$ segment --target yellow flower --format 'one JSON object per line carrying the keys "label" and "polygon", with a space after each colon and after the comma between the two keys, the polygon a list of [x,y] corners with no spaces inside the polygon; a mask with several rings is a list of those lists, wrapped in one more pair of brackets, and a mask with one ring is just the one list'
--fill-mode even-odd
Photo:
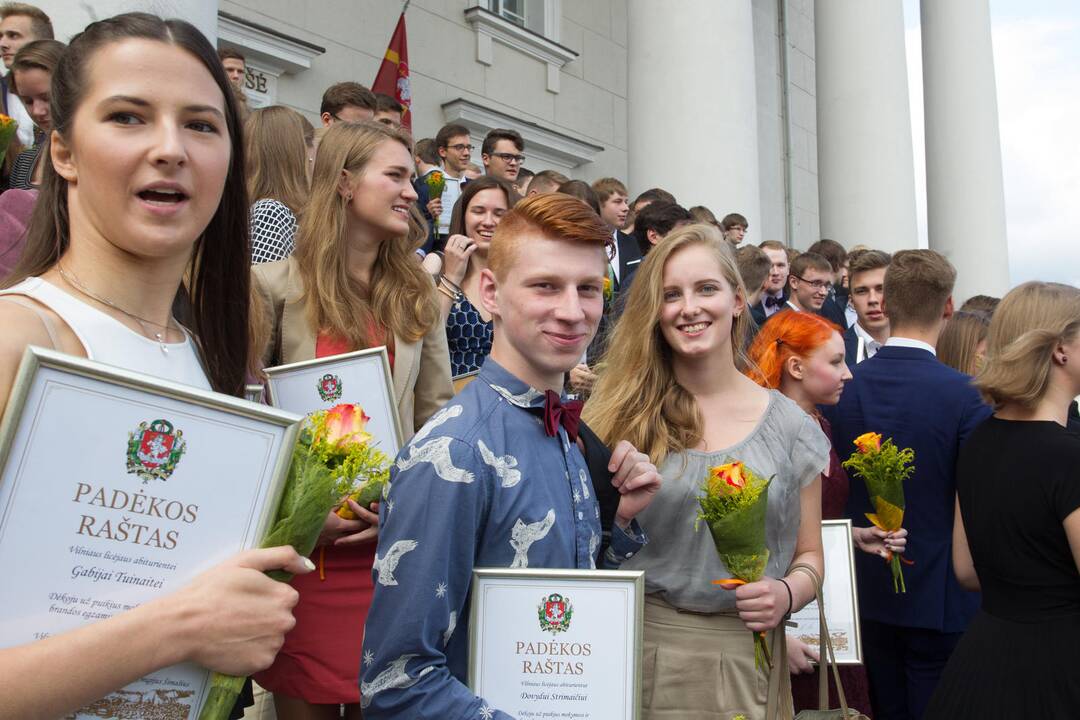
{"label": "yellow flower", "polygon": [[325,435],[316,439],[343,451],[352,444],[363,444],[369,442],[373,437],[364,430],[370,419],[359,405],[347,403],[337,405],[326,411],[325,428]]}
{"label": "yellow flower", "polygon": [[872,451],[877,451],[881,449],[882,436],[878,433],[868,432],[861,435],[854,440],[854,444],[860,453],[868,453]]}
{"label": "yellow flower", "polygon": [[745,488],[747,480],[745,465],[740,461],[733,462],[711,468],[708,486],[709,493],[715,495],[730,495]]}

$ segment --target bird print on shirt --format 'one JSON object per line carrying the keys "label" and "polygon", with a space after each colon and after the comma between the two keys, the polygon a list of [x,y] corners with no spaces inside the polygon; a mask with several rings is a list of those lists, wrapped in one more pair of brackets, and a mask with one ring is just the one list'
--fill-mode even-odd
{"label": "bird print on shirt", "polygon": [[555,521],[555,513],[552,507],[543,519],[533,523],[524,523],[521,518],[517,519],[511,530],[510,544],[515,549],[515,556],[510,568],[528,568],[528,551],[535,542],[546,537]]}
{"label": "bird print on shirt", "polygon": [[448,482],[465,483],[472,483],[475,478],[474,474],[470,471],[459,468],[454,465],[449,450],[453,437],[443,436],[431,440],[421,446],[409,445],[408,450],[408,457],[399,457],[396,463],[399,472],[405,471],[420,463],[430,463],[438,477]]}
{"label": "bird print on shirt", "polygon": [[497,456],[486,446],[482,440],[478,440],[477,444],[482,460],[495,471],[496,475],[500,478],[502,488],[512,488],[521,481],[521,472],[516,469],[519,461],[512,455]]}
{"label": "bird print on shirt", "polygon": [[394,573],[403,555],[415,549],[418,545],[417,541],[408,539],[396,541],[389,549],[382,559],[376,554],[373,564],[373,568],[378,574],[378,583],[385,586],[398,586]]}
{"label": "bird print on shirt", "polygon": [[416,445],[426,439],[431,432],[441,425],[453,418],[461,415],[464,408],[460,405],[453,405],[441,409],[433,415],[413,437],[410,442],[410,445]]}
{"label": "bird print on shirt", "polygon": [[425,668],[414,678],[409,677],[405,670],[406,665],[410,659],[418,656],[414,654],[405,654],[392,662],[369,683],[361,682],[360,686],[361,696],[361,707],[366,708],[371,702],[374,695],[385,690],[393,688],[399,689],[408,688],[415,684],[426,674],[435,669],[430,666]]}

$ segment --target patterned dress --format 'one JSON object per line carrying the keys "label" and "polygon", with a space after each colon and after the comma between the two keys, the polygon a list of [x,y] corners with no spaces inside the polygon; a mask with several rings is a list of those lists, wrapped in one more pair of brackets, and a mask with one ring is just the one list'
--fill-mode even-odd
{"label": "patterned dress", "polygon": [[[599,554],[601,533],[599,508],[583,456],[561,426],[556,436],[546,436],[541,419],[544,396],[488,358],[476,380],[429,420],[397,457],[387,500],[380,506],[381,530],[374,565],[375,591],[366,626],[360,688],[365,719],[388,718],[510,718],[472,693],[466,685],[469,634],[467,601],[473,567],[595,568]],[[602,555],[604,567],[618,567],[623,558],[632,557],[647,541],[635,521],[626,533],[615,525],[610,546]]]}
{"label": "patterned dress", "polygon": [[294,237],[297,227],[297,220],[291,210],[281,202],[271,199],[261,199],[252,204],[250,225],[251,239],[251,264],[277,261],[289,257],[294,249]]}
{"label": "patterned dress", "polygon": [[462,293],[452,304],[446,325],[447,338],[451,364],[451,376],[456,377],[478,371],[492,348],[493,324],[489,321],[484,321],[478,310]]}

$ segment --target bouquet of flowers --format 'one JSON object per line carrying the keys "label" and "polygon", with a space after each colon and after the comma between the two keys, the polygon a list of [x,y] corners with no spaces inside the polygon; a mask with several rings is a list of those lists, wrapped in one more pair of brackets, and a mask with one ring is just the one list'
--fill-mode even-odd
{"label": "bouquet of flowers", "polygon": [[438,170],[434,170],[425,177],[425,182],[429,190],[429,199],[441,198],[445,187],[445,179],[442,172]]}
{"label": "bouquet of flowers", "polygon": [[4,114],[0,114],[0,163],[3,163],[12,141],[15,137],[18,129],[18,124],[14,119]]}
{"label": "bouquet of flowers", "polygon": [[[882,442],[882,437],[879,433],[868,432],[854,439],[856,450],[842,465],[858,474],[864,481],[875,512],[865,514],[872,524],[885,532],[901,530],[905,508],[903,483],[914,471],[914,452],[909,448],[899,449],[890,438]],[[884,561],[890,563],[895,593],[906,593],[901,563],[910,564],[914,563],[888,550]]]}
{"label": "bouquet of flowers", "polygon": [[[389,459],[371,444],[371,435],[363,430],[369,419],[357,404],[340,404],[328,410],[312,413],[305,420],[293,452],[284,492],[271,528],[261,543],[262,548],[291,544],[304,557],[312,553],[329,512],[340,503],[339,516],[345,517],[343,509],[352,515],[342,497],[351,497],[364,507],[380,498],[389,473]],[[208,697],[198,720],[225,720],[229,715],[243,686],[245,678],[213,673]],[[292,576],[283,570],[266,573],[277,581],[288,582]]]}
{"label": "bouquet of flowers", "polygon": [[[763,577],[769,557],[766,541],[766,513],[768,498],[768,488],[772,478],[766,479],[738,460],[711,468],[702,488],[705,494],[699,497],[700,508],[697,521],[704,521],[708,526],[721,561],[735,577],[712,582],[728,590],[759,580]],[[764,632],[754,633],[756,668],[771,667],[772,661]]]}

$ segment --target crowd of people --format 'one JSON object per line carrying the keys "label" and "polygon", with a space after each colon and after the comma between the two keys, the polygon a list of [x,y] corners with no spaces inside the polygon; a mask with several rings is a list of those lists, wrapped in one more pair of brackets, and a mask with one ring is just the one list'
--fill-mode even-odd
{"label": "crowd of people", "polygon": [[[0,213],[0,399],[8,396],[25,346],[38,345],[238,397],[267,367],[385,345],[404,439],[384,502],[352,507],[355,520],[330,513],[311,559],[285,548],[248,551],[206,572],[181,591],[63,635],[0,650],[0,718],[61,716],[159,668],[185,661],[253,678],[273,695],[277,718],[507,718],[466,686],[470,579],[474,567],[635,569],[645,572],[643,718],[764,718],[769,687],[813,671],[818,652],[792,637],[770,671],[758,669],[746,629],[774,636],[817,593],[825,568],[820,520],[852,519],[865,666],[843,668],[849,704],[876,719],[1070,717],[1080,698],[1070,650],[1080,638],[1080,440],[1071,429],[1080,388],[1080,291],[1067,285],[1029,281],[999,299],[980,295],[954,307],[955,267],[933,250],[893,252],[821,239],[802,253],[772,239],[751,243],[748,218],[684,205],[661,187],[633,195],[619,178],[573,179],[553,170],[527,171],[525,142],[517,130],[494,129],[483,139],[477,167],[469,128],[451,123],[417,142],[401,126],[402,106],[352,81],[335,84],[324,92],[317,125],[285,106],[248,109],[242,91],[246,59],[234,50],[217,51],[191,24],[135,13],[94,22],[64,46],[39,8],[13,2],[0,7],[4,111],[20,125],[4,166]],[[764,579],[724,592],[711,581],[729,574],[707,533],[694,532],[701,486],[711,467],[738,458],[772,481],[766,517],[768,560]],[[872,498],[840,462],[869,431],[915,451],[902,530],[884,531],[867,521]],[[905,555],[906,594],[893,593],[886,557]],[[795,678],[794,708],[816,707],[812,684]],[[272,568],[298,574],[289,585],[265,577]]]}

